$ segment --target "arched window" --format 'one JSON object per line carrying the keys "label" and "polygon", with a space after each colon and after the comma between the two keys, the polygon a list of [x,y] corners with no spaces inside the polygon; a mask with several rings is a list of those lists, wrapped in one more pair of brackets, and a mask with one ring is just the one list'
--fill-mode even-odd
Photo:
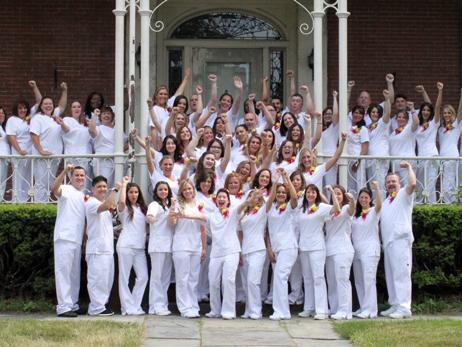
{"label": "arched window", "polygon": [[261,19],[251,15],[234,12],[213,12],[192,18],[181,24],[173,31],[171,38],[176,39],[222,39],[245,40],[279,40],[283,37],[278,30],[271,24]]}

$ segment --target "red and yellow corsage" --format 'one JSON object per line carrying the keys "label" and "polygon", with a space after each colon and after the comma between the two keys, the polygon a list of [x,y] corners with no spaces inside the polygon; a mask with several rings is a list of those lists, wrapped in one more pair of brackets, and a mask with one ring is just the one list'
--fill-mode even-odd
{"label": "red and yellow corsage", "polygon": [[273,127],[274,130],[279,130],[280,128],[280,124],[281,126],[280,122],[276,122]]}
{"label": "red and yellow corsage", "polygon": [[235,194],[235,196],[237,199],[241,199],[244,194],[245,193],[241,190]]}
{"label": "red and yellow corsage", "polygon": [[279,205],[277,209],[278,209],[279,214],[283,213],[286,209],[287,207],[287,203],[282,203],[284,204]]}
{"label": "red and yellow corsage", "polygon": [[259,210],[261,206],[257,204],[257,205],[254,206],[249,212],[249,214],[254,215],[257,213],[258,213]]}
{"label": "red and yellow corsage", "polygon": [[306,171],[309,175],[313,175],[315,171],[316,167],[312,166],[308,168],[307,167]]}
{"label": "red and yellow corsage", "polygon": [[397,135],[401,133],[404,129],[403,127],[400,127],[395,129],[395,134]]}
{"label": "red and yellow corsage", "polygon": [[304,191],[299,191],[298,193],[297,191],[297,196],[298,198],[303,197]]}
{"label": "red and yellow corsage", "polygon": [[359,134],[360,132],[360,128],[356,126],[354,126],[351,128],[351,132],[354,134]]}
{"label": "red and yellow corsage", "polygon": [[308,214],[310,214],[314,213],[318,210],[318,206],[314,204],[314,205],[311,206],[308,210]]}
{"label": "red and yellow corsage", "polygon": [[446,133],[451,130],[455,128],[454,127],[452,124],[452,123],[450,124],[445,126],[445,131],[444,129],[443,133]]}
{"label": "red and yellow corsage", "polygon": [[84,197],[84,202],[86,203],[89,199],[90,196],[87,194],[85,194]]}
{"label": "red and yellow corsage", "polygon": [[204,202],[199,202],[198,207],[197,205],[199,212],[202,212],[204,208]]}
{"label": "red and yellow corsage", "polygon": [[212,194],[211,197],[213,203],[216,204],[217,200],[217,198],[216,194]]}
{"label": "red and yellow corsage", "polygon": [[361,216],[362,219],[365,220],[366,220],[367,215],[369,211],[369,209],[362,209]]}
{"label": "red and yellow corsage", "polygon": [[230,217],[229,216],[229,209],[227,208],[220,208],[220,212],[224,218]]}
{"label": "red and yellow corsage", "polygon": [[429,124],[430,123],[426,122],[422,124],[423,131],[427,130],[429,126]]}
{"label": "red and yellow corsage", "polygon": [[293,156],[289,159],[285,161],[287,161],[287,163],[292,164],[295,160],[295,156]]}
{"label": "red and yellow corsage", "polygon": [[390,203],[393,202],[396,197],[397,193],[398,192],[392,191],[394,192],[389,193]]}
{"label": "red and yellow corsage", "polygon": [[331,219],[335,219],[337,217],[341,214],[341,211],[337,211],[333,213],[331,217]]}
{"label": "red and yellow corsage", "polygon": [[377,128],[378,124],[377,122],[370,124],[370,127],[369,128],[371,131]]}

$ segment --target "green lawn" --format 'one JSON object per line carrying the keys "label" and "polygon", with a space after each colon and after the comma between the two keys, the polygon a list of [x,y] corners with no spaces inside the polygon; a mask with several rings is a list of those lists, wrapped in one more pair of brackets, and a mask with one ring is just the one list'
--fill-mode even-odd
{"label": "green lawn", "polygon": [[79,320],[71,321],[15,319],[0,319],[0,346],[17,347],[65,347],[140,347],[144,338],[144,330],[142,325],[98,320]]}
{"label": "green lawn", "polygon": [[415,320],[395,321],[387,320],[339,322],[334,325],[336,331],[344,337],[350,339],[354,346],[364,347],[368,346],[381,347],[389,347],[400,346],[411,347],[415,346],[422,347],[444,346],[445,347],[462,346],[462,321],[443,319],[434,319],[430,320]]}

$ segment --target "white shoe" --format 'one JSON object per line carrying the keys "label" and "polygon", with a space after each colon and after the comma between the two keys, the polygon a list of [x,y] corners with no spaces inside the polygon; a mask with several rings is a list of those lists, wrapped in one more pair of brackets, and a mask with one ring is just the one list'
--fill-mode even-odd
{"label": "white shoe", "polygon": [[366,319],[371,318],[371,315],[367,312],[360,312],[360,313],[355,315],[355,317],[362,319]]}
{"label": "white shoe", "polygon": [[340,313],[335,313],[330,316],[331,319],[336,320],[345,320],[347,319],[347,315]]}
{"label": "white shoe", "polygon": [[326,314],[315,314],[314,317],[315,320],[324,320],[328,318],[328,315]]}
{"label": "white shoe", "polygon": [[185,314],[184,313],[183,317],[188,318],[198,318],[200,317],[199,313],[191,312],[189,312]]}
{"label": "white shoe", "polygon": [[397,310],[389,315],[388,317],[394,319],[399,319],[410,318],[412,316],[411,312],[404,312],[398,309],[399,310]]}
{"label": "white shoe", "polygon": [[267,304],[271,305],[272,304],[272,300],[267,298],[267,299],[264,300],[264,303]]}
{"label": "white shoe", "polygon": [[204,315],[208,318],[220,318],[221,316],[221,315],[216,313],[210,312],[209,312]]}
{"label": "white shoe", "polygon": [[282,317],[277,314],[273,314],[269,316],[269,319],[274,321],[278,321],[282,319]]}
{"label": "white shoe", "polygon": [[260,320],[262,317],[258,315],[254,315],[252,314],[247,317],[253,320]]}
{"label": "white shoe", "polygon": [[171,314],[171,311],[167,310],[163,310],[161,311],[157,311],[156,310],[155,315],[162,316],[167,316]]}
{"label": "white shoe", "polygon": [[315,315],[315,311],[313,310],[309,310],[307,311],[303,311],[298,313],[298,316],[304,318],[313,317]]}
{"label": "white shoe", "polygon": [[231,320],[235,319],[235,316],[227,315],[222,315],[222,318],[225,320]]}
{"label": "white shoe", "polygon": [[251,316],[247,314],[244,314],[240,316],[242,317],[240,318],[245,319],[249,319],[250,317]]}
{"label": "white shoe", "polygon": [[361,314],[361,309],[359,309],[357,310],[353,312],[352,311],[352,316],[357,317]]}
{"label": "white shoe", "polygon": [[395,306],[391,306],[390,308],[384,311],[380,312],[380,315],[384,317],[389,317],[390,315],[391,314],[395,312],[397,308]]}

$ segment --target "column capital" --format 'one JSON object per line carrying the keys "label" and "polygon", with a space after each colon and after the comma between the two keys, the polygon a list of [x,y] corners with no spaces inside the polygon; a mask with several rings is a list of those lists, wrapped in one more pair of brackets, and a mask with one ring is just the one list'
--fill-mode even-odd
{"label": "column capital", "polygon": [[124,15],[128,12],[124,9],[115,9],[112,11],[113,13],[116,17],[119,16],[126,16]]}
{"label": "column capital", "polygon": [[311,13],[314,19],[315,18],[323,18],[325,14],[323,11],[312,11]]}
{"label": "column capital", "polygon": [[336,14],[339,19],[342,18],[348,18],[350,14],[350,12],[340,12],[338,10]]}
{"label": "column capital", "polygon": [[142,9],[138,10],[139,15],[142,16],[150,16],[152,12],[151,10],[147,10]]}

